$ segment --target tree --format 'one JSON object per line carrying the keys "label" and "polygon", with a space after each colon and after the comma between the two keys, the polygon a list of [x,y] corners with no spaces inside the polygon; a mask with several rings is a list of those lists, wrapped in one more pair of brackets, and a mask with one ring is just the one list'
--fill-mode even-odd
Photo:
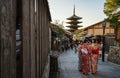
{"label": "tree", "polygon": [[110,15],[115,13],[120,7],[120,0],[106,0],[106,2],[104,4],[104,12],[107,16],[111,16]]}
{"label": "tree", "polygon": [[60,24],[53,24],[52,29],[56,31],[57,33],[58,31],[59,37],[59,38],[63,38],[61,37],[64,36],[65,32],[65,30],[61,28]]}
{"label": "tree", "polygon": [[117,36],[117,30],[119,25],[120,27],[120,20],[119,22],[120,18],[119,19],[120,15],[120,0],[106,0],[106,2],[104,4],[104,12],[108,17],[108,18],[104,20],[110,22],[110,27],[113,27],[115,32],[114,33],[116,34],[115,37]]}
{"label": "tree", "polygon": [[106,0],[106,2],[104,4],[104,13],[109,17],[105,20],[110,22],[110,26],[116,29],[118,25],[119,27],[120,23],[119,20],[118,22],[120,15],[120,10],[119,12],[120,8],[120,0]]}
{"label": "tree", "polygon": [[120,0],[116,0],[117,5],[119,5],[120,7]]}

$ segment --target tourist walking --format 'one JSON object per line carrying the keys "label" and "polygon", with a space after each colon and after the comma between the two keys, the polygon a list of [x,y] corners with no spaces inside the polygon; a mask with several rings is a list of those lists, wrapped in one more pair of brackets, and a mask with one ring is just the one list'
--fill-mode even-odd
{"label": "tourist walking", "polygon": [[88,75],[90,71],[90,66],[89,62],[90,64],[89,60],[90,56],[90,51],[89,47],[87,43],[87,40],[84,40],[84,42],[82,46],[80,47],[81,53],[81,65],[82,73],[86,75]]}
{"label": "tourist walking", "polygon": [[92,74],[95,74],[97,71],[98,62],[99,54],[100,45],[97,40],[98,39],[94,39],[93,41],[92,39],[91,50],[91,68]]}
{"label": "tourist walking", "polygon": [[82,46],[84,41],[83,40],[79,40],[81,41],[79,42],[77,50],[78,50],[78,70],[81,71],[82,71],[82,67],[81,69],[82,64],[81,61],[82,61],[82,57],[81,46]]}

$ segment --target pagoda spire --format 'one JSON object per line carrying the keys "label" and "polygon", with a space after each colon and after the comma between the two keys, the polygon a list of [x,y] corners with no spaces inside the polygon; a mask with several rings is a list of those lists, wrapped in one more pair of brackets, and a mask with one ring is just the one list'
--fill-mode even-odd
{"label": "pagoda spire", "polygon": [[75,5],[74,3],[73,14],[74,16],[75,14]]}
{"label": "pagoda spire", "polygon": [[66,19],[71,21],[65,22],[69,24],[69,25],[65,27],[71,28],[68,30],[72,32],[73,32],[79,28],[79,27],[83,27],[77,24],[82,23],[82,22],[78,20],[83,18],[76,15],[75,14],[75,6],[74,4],[73,11],[73,15],[70,17]]}

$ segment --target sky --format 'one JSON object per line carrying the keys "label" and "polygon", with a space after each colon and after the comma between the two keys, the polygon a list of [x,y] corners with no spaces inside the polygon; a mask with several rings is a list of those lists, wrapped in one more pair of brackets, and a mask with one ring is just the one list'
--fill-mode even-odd
{"label": "sky", "polygon": [[106,16],[103,11],[104,7],[104,4],[105,0],[48,0],[49,4],[50,11],[51,15],[52,21],[55,22],[55,20],[59,20],[60,23],[64,22],[63,23],[64,27],[65,26],[69,24],[65,23],[69,20],[65,19],[73,15],[73,8],[75,4],[75,14],[80,17],[82,17],[82,19],[78,20],[83,22],[79,24],[82,25],[84,27],[86,27],[94,24],[103,20],[105,20],[103,19],[107,17]]}

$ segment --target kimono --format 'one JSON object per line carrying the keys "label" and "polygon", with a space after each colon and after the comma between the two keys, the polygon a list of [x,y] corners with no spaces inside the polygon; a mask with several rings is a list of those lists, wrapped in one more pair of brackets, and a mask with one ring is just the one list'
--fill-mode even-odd
{"label": "kimono", "polygon": [[81,71],[82,70],[81,67],[82,64],[81,63],[82,55],[81,57],[81,52],[80,47],[81,49],[82,44],[79,44],[78,47],[78,70]]}
{"label": "kimono", "polygon": [[81,66],[83,75],[84,74],[88,74],[90,71],[90,62],[89,61],[90,57],[89,46],[87,45],[82,45],[81,48],[81,57],[82,55],[81,59],[81,63],[82,65]]}
{"label": "kimono", "polygon": [[[99,54],[99,47],[97,45],[97,48],[92,49],[91,52],[91,69],[93,74],[95,74],[97,71],[98,62]],[[94,46],[93,45],[93,47],[94,47]]]}

